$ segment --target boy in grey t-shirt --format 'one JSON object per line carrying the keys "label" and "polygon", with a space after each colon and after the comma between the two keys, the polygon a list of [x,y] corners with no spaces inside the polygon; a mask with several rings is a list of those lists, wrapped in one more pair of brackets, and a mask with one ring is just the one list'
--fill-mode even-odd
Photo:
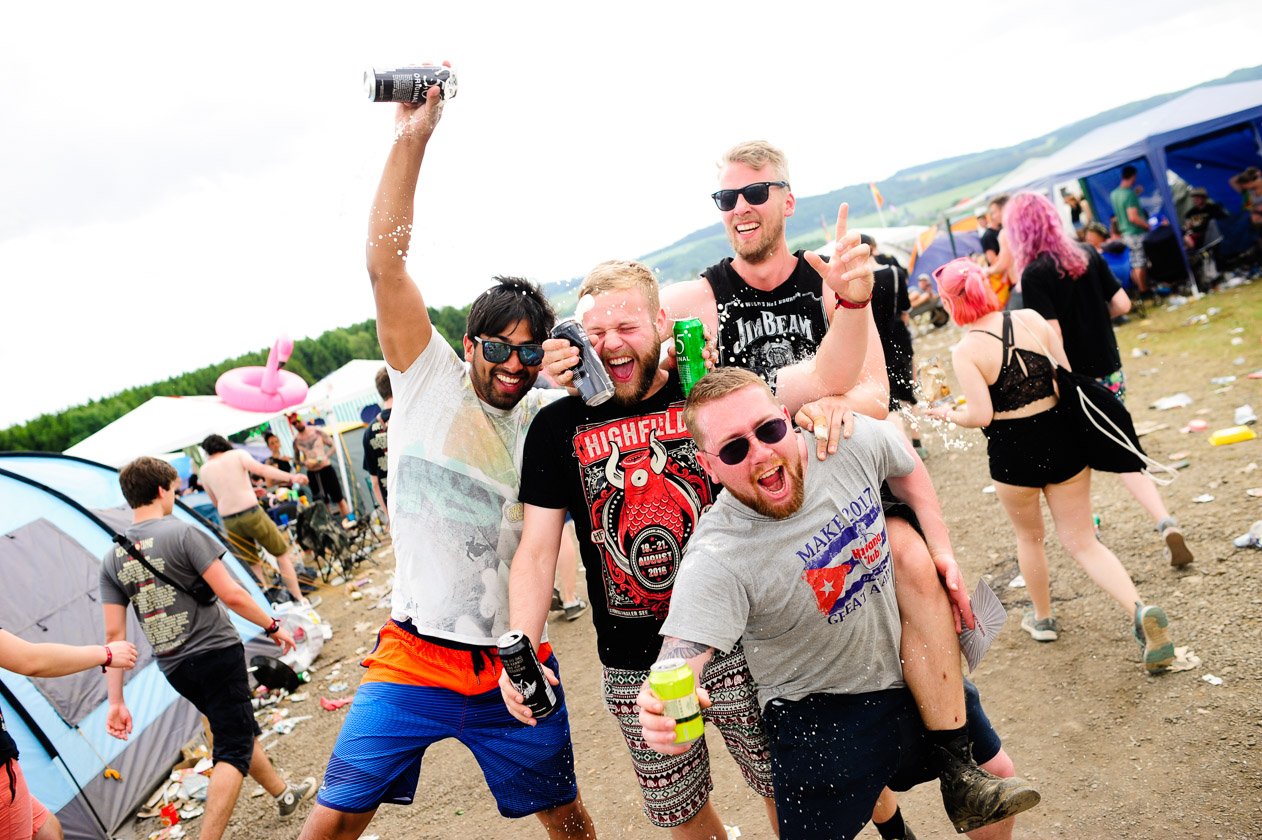
{"label": "boy in grey t-shirt", "polygon": [[[230,622],[224,606],[257,625],[285,651],[294,649],[293,637],[238,584],[221,560],[225,549],[196,528],[171,516],[181,480],[171,464],[145,456],[126,465],[119,473],[120,485],[134,517],[125,537],[144,560],[144,564],[122,545],[112,548],[102,560],[100,587],[107,644],[126,639],[126,607],[131,604],[167,681],[206,717],[214,737],[213,766],[200,836],[205,840],[219,840],[231,815],[245,775],[250,775],[275,797],[281,817],[294,813],[300,801],[315,792],[314,777],[296,786],[287,785],[276,772],[256,738],[260,731],[254,720],[242,641]],[[110,671],[108,678],[109,706],[106,723],[109,734],[124,741],[132,731],[132,717],[125,703],[122,672]],[[210,605],[198,602],[188,591],[201,578],[219,599]]]}
{"label": "boy in grey t-shirt", "polygon": [[[692,389],[683,417],[698,445],[698,460],[726,492],[702,519],[684,557],[666,622],[661,659],[684,658],[699,672],[716,648],[727,649],[741,637],[760,693],[772,751],[772,768],[781,838],[855,837],[867,822],[883,786],[901,790],[938,776],[948,814],[959,832],[1005,820],[1037,804],[1040,795],[1020,779],[992,777],[973,762],[968,742],[998,741],[972,695],[969,730],[927,731],[903,682],[898,650],[900,621],[878,490],[885,477],[896,494],[914,462],[906,448],[885,425],[857,416],[852,439],[825,463],[807,458],[808,440],[789,433],[788,414],[760,378],[746,371],[728,368],[711,372]],[[657,751],[673,755],[688,745],[674,745],[674,724],[646,684],[638,699],[645,738]]]}

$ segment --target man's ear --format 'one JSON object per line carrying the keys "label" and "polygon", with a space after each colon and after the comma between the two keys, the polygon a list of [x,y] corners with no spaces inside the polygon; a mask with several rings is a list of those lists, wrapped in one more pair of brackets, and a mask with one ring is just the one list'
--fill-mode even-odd
{"label": "man's ear", "polygon": [[696,454],[698,462],[702,467],[710,479],[717,484],[721,484],[714,470],[715,461],[711,455],[698,447]]}
{"label": "man's ear", "polygon": [[474,345],[471,339],[466,335],[462,337],[462,341],[464,353],[464,359],[471,362]]}

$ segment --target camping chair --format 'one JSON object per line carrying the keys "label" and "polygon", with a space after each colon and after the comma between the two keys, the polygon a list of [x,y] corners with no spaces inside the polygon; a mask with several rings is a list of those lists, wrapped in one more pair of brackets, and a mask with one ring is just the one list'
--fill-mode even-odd
{"label": "camping chair", "polygon": [[302,508],[294,525],[295,538],[301,548],[312,553],[316,568],[323,580],[327,583],[334,577],[340,565],[343,575],[349,571],[350,542],[343,529],[330,513],[324,504],[316,503]]}
{"label": "camping chair", "polygon": [[1220,275],[1217,267],[1216,256],[1216,251],[1223,241],[1223,237],[1220,231],[1216,220],[1211,219],[1206,226],[1203,243],[1200,247],[1188,251],[1188,259],[1194,275],[1197,289],[1202,292],[1207,292],[1217,281]]}

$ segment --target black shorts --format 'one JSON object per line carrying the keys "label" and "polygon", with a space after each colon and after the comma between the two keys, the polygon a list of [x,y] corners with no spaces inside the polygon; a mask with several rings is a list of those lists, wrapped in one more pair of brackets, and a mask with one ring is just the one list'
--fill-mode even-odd
{"label": "black shorts", "polygon": [[925,534],[916,514],[910,505],[897,498],[893,493],[887,482],[883,482],[880,488],[880,496],[884,515],[886,520],[897,518],[906,521],[923,539]]}
{"label": "black shorts", "polygon": [[1081,472],[1087,465],[1083,443],[1070,426],[1059,404],[1050,410],[1023,418],[994,421],[982,430],[987,440],[990,474],[993,480],[1011,485],[1038,488],[1066,481]]}
{"label": "black shorts", "polygon": [[321,469],[307,472],[310,484],[310,489],[314,497],[318,499],[322,497],[333,503],[340,503],[345,499],[336,470],[331,464]]}
{"label": "black shorts", "polygon": [[176,691],[191,702],[207,719],[214,739],[213,762],[227,762],[247,776],[256,738],[261,732],[253,715],[243,644],[238,644],[193,655],[179,664],[166,678]]}
{"label": "black shorts", "polygon": [[[771,743],[772,769],[781,840],[856,837],[868,821],[883,786],[901,791],[937,777],[931,747],[910,691],[902,688],[854,695],[813,694],[797,701],[772,700],[762,714]],[[965,682],[969,734],[976,762],[984,763],[998,754],[1002,744],[982,710],[976,688]]]}

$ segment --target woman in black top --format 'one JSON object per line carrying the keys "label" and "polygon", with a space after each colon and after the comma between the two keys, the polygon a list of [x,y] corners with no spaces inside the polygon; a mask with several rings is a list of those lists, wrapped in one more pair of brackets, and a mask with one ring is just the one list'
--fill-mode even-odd
{"label": "woman in black top", "polygon": [[965,427],[981,428],[987,437],[990,468],[996,493],[1016,532],[1018,561],[1034,606],[1024,614],[1021,625],[1036,641],[1056,641],[1059,628],[1052,611],[1040,497],[1045,497],[1061,544],[1095,582],[1123,608],[1144,650],[1145,668],[1150,672],[1166,671],[1175,656],[1161,607],[1143,604],[1131,578],[1116,556],[1095,537],[1091,515],[1090,476],[1078,434],[1060,409],[1052,360],[1067,369],[1070,365],[1055,329],[1037,313],[1026,310],[1004,312],[982,269],[968,259],[957,259],[935,272],[941,301],[957,324],[968,329],[952,354],[954,370],[966,396],[966,405],[934,408],[932,414]]}
{"label": "woman in black top", "polygon": [[[1013,268],[1020,276],[1025,306],[1041,314],[1062,339],[1065,352],[1075,371],[1095,377],[1124,402],[1126,390],[1112,319],[1130,310],[1130,300],[1098,253],[1066,235],[1058,213],[1047,198],[1037,193],[1022,193],[1013,197],[1005,207],[1004,226],[1013,256]],[[1164,553],[1172,566],[1182,567],[1194,560],[1175,519],[1171,516],[1154,482],[1145,473],[1123,473],[1121,482],[1150,515],[1165,543]]]}

